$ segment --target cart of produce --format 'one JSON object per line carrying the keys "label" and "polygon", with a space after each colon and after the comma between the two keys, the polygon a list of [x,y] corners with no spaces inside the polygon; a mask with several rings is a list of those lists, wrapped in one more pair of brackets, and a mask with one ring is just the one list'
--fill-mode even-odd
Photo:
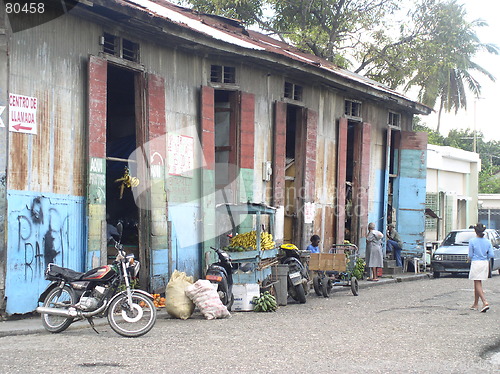
{"label": "cart of produce", "polygon": [[315,293],[319,296],[329,297],[332,287],[339,286],[350,287],[354,296],[358,295],[359,286],[357,277],[352,274],[357,263],[358,255],[358,247],[352,244],[343,244],[341,245],[332,245],[329,253],[311,253],[309,264],[309,269],[314,272],[313,283]]}
{"label": "cart of produce", "polygon": [[[228,245],[221,248],[228,252],[234,265],[233,280],[235,284],[257,283],[264,287],[269,287],[271,283],[271,266],[278,263],[277,257],[278,251],[276,244],[273,238],[274,216],[277,209],[261,204],[248,203],[246,204],[222,204],[217,207],[218,211],[229,217],[232,223],[231,233]],[[241,231],[243,228],[234,223],[240,221],[235,217],[242,214],[247,215],[255,215],[254,229],[243,233]],[[261,221],[263,215],[269,216],[268,230],[267,231]]]}

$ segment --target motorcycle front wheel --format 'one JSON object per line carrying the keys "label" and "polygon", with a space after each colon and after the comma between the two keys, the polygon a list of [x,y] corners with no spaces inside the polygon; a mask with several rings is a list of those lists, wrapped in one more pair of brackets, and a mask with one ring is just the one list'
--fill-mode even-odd
{"label": "motorcycle front wheel", "polygon": [[124,293],[112,301],[109,306],[107,318],[112,329],[117,333],[126,337],[136,337],[144,335],[151,330],[155,323],[156,319],[156,308],[152,299],[145,295],[136,292],[132,294],[132,305],[129,305],[126,293]]}
{"label": "motorcycle front wheel", "polygon": [[[43,306],[53,308],[68,309],[70,306],[75,304],[75,295],[73,291],[70,287],[66,286],[61,289],[59,287],[55,288],[49,292],[44,301]],[[69,327],[73,321],[73,318],[53,315],[45,313],[41,313],[42,323],[46,330],[53,333],[58,333],[63,331]]]}

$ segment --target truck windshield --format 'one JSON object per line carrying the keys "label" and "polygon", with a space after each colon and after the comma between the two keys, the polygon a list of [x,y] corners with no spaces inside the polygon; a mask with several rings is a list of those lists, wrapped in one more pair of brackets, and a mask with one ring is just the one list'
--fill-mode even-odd
{"label": "truck windshield", "polygon": [[470,240],[476,236],[474,231],[457,231],[455,232],[450,232],[443,242],[441,246],[450,246],[457,245],[466,246],[468,245]]}

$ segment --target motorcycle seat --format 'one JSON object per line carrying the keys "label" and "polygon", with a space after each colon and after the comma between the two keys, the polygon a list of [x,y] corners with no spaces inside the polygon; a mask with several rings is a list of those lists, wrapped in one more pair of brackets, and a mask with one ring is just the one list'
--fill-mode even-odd
{"label": "motorcycle seat", "polygon": [[50,277],[62,277],[67,280],[70,281],[76,281],[81,279],[81,277],[85,274],[82,272],[78,272],[68,268],[61,267],[55,264],[50,264],[47,274]]}

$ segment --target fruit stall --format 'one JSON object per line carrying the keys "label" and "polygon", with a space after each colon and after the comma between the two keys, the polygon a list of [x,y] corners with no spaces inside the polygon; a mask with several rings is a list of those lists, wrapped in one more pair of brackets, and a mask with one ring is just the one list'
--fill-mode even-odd
{"label": "fruit stall", "polygon": [[[222,248],[229,253],[232,261],[236,266],[233,276],[233,280],[235,284],[246,284],[257,283],[262,286],[270,282],[271,274],[271,266],[278,263],[277,257],[278,251],[273,237],[274,221],[276,209],[263,204],[248,203],[246,204],[222,204],[217,208],[226,213],[232,218],[232,222],[239,222],[235,217],[242,214],[249,215],[255,215],[254,230],[243,233],[238,233],[240,227],[233,223],[231,237],[228,245]],[[268,230],[266,231],[262,222],[262,216],[268,215]]]}

